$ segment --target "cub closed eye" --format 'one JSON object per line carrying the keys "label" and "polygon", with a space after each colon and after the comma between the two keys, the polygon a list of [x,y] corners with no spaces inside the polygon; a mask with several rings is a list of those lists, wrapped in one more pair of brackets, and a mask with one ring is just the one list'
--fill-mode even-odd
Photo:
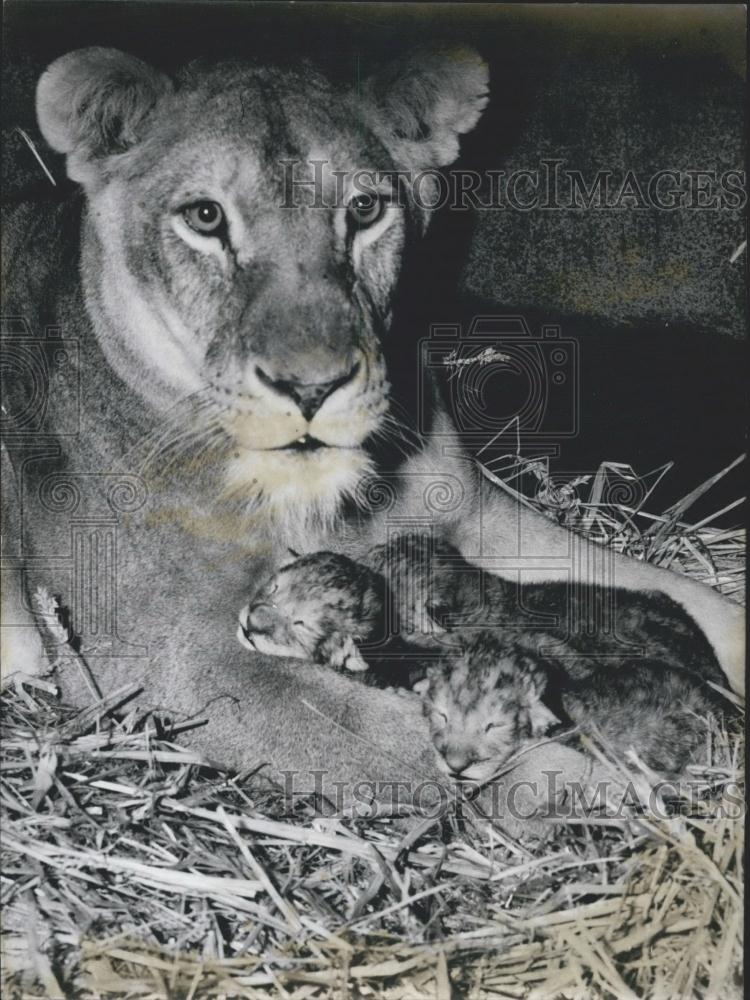
{"label": "cub closed eye", "polygon": [[377,193],[361,193],[352,197],[347,206],[348,217],[352,224],[359,228],[365,228],[371,226],[381,218],[386,208],[386,199]]}
{"label": "cub closed eye", "polygon": [[201,200],[182,208],[182,216],[189,227],[197,233],[204,236],[220,236],[226,230],[226,222],[224,212],[220,204],[209,200]]}

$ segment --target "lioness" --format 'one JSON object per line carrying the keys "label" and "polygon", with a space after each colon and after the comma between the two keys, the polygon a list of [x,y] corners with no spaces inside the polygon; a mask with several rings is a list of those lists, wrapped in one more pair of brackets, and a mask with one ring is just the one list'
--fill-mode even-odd
{"label": "lioness", "polygon": [[[323,668],[253,656],[235,641],[235,617],[251,578],[271,572],[290,545],[299,550],[334,549],[356,555],[406,524],[435,530],[470,559],[504,575],[523,568],[526,579],[608,580],[629,588],[661,589],[683,604],[704,629],[733,685],[742,680],[742,612],[705,587],[591,546],[524,509],[485,482],[464,453],[436,390],[428,393],[426,422],[413,427],[417,372],[416,346],[391,339],[393,302],[404,263],[430,219],[424,184],[418,205],[408,183],[384,179],[364,194],[350,182],[357,169],[420,171],[447,166],[459,155],[459,137],[475,126],[488,99],[488,71],[478,55],[466,50],[423,52],[345,91],[311,69],[234,64],[189,67],[174,79],[115,49],[89,48],[60,57],[40,78],[37,94],[38,125],[50,146],[67,157],[67,171],[82,195],[59,206],[21,206],[8,234],[7,348],[15,374],[5,398],[10,415],[9,453],[18,504],[10,519],[8,633],[18,648],[7,657],[27,673],[39,665],[28,597],[38,585],[60,594],[100,687],[106,693],[127,681],[141,684],[144,702],[177,719],[208,719],[188,737],[210,757],[236,768],[262,764],[299,772],[296,787],[315,784],[314,770],[340,783],[415,780],[436,775],[435,754],[417,701],[372,689]],[[90,683],[71,665],[62,678],[67,698],[91,699]]]}

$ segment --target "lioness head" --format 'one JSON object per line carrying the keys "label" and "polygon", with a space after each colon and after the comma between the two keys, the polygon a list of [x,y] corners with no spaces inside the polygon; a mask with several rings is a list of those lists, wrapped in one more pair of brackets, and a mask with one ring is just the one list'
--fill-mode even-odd
{"label": "lioness head", "polygon": [[[223,491],[331,512],[369,469],[368,444],[388,426],[390,399],[383,344],[391,319],[392,298],[410,233],[423,230],[427,212],[414,203],[409,183],[386,171],[420,171],[449,164],[458,155],[458,136],[474,127],[487,100],[487,70],[479,57],[465,50],[420,55],[356,88],[339,89],[310,68],[285,69],[239,64],[189,68],[173,80],[120,50],[89,47],[56,60],[39,79],[36,113],[48,144],[66,155],[69,176],[83,186],[88,204],[82,263],[87,307],[109,364],[148,407],[164,415],[180,401],[194,400],[194,431],[225,447]],[[380,172],[364,191],[360,171]]]}

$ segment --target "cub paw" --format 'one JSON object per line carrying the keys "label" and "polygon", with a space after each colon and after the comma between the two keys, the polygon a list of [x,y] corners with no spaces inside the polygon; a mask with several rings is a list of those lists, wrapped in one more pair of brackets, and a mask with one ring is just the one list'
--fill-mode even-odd
{"label": "cub paw", "polygon": [[336,670],[346,670],[352,672],[361,672],[366,671],[368,667],[351,636],[335,633],[326,638],[319,651],[321,661]]}

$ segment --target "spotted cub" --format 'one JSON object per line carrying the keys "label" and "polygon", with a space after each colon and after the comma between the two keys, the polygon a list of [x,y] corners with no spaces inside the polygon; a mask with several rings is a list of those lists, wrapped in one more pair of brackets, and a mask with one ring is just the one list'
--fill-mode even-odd
{"label": "spotted cub", "polygon": [[359,651],[358,644],[383,635],[387,585],[384,578],[367,567],[335,553],[320,552],[296,558],[282,568],[256,592],[251,602],[241,610],[238,638],[243,645],[259,652],[293,658],[307,659],[356,672],[367,670],[367,665]]}
{"label": "spotted cub", "polygon": [[546,736],[560,736],[575,726],[578,733],[593,736],[619,758],[633,748],[644,762],[663,775],[678,776],[706,743],[706,717],[732,714],[731,706],[699,678],[651,659],[624,661],[615,672],[605,665],[592,668],[584,680],[574,680],[559,661],[541,656],[523,633],[499,634],[481,631],[466,639],[457,652],[443,655],[414,687],[421,695],[434,744],[445,772],[454,778],[482,784],[494,776],[511,757]]}
{"label": "spotted cub", "polygon": [[360,563],[336,553],[320,552],[298,558],[281,569],[240,613],[239,638],[245,645],[265,653],[308,659],[361,674],[369,683],[408,686],[421,695],[435,745],[446,773],[464,779],[485,782],[512,756],[530,742],[571,727],[599,735],[618,754],[633,746],[650,766],[663,772],[679,773],[705,737],[704,715],[731,711],[729,704],[706,683],[726,684],[712,648],[692,618],[678,604],[662,594],[549,582],[525,585],[494,576],[466,562],[450,545],[420,534],[408,534],[371,549]]}

